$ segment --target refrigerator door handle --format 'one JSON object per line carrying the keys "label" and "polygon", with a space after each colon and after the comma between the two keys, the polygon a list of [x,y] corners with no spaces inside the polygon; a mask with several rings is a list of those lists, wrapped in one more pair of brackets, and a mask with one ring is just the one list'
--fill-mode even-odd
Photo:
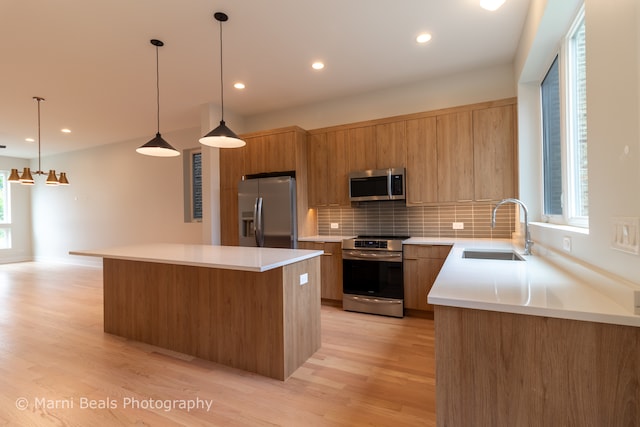
{"label": "refrigerator door handle", "polygon": [[257,247],[264,247],[264,229],[263,198],[261,197],[256,198],[254,213],[254,232],[256,244]]}

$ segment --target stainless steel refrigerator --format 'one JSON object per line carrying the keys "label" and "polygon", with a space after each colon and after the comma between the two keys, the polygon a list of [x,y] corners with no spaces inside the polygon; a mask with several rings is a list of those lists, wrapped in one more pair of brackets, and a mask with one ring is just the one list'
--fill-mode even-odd
{"label": "stainless steel refrigerator", "polygon": [[246,179],[239,182],[238,189],[239,235],[239,246],[251,246],[283,248],[297,248],[296,201],[296,195],[295,178],[288,176]]}

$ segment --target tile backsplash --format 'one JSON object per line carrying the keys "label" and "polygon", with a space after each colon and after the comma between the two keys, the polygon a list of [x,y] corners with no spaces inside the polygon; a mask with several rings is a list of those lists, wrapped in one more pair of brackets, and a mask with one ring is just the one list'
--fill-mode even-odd
{"label": "tile backsplash", "polygon": [[[515,205],[503,205],[498,209],[495,229],[491,229],[491,215],[495,204],[485,202],[418,207],[407,207],[403,201],[385,201],[381,202],[365,202],[349,207],[339,207],[317,208],[318,235],[386,235],[420,237],[492,238],[510,238],[516,227],[516,214]],[[464,224],[464,229],[460,230],[453,229],[453,222]],[[331,223],[337,223],[339,228],[331,229]]]}

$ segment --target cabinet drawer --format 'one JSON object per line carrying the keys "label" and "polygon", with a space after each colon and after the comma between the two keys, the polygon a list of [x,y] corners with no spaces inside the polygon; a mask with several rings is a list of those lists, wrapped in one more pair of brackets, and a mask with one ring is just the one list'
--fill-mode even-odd
{"label": "cabinet drawer", "polygon": [[445,259],[450,251],[451,246],[447,245],[406,245],[403,247],[404,255],[404,259],[428,258],[433,259]]}

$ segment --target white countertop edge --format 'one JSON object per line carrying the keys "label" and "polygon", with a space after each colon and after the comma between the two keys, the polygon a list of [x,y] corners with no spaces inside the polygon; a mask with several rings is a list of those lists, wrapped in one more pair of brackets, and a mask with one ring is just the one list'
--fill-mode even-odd
{"label": "white countertop edge", "polygon": [[[125,251],[131,247],[125,247],[91,250],[83,250],[69,251],[70,255],[86,256],[113,259],[166,264],[184,265],[189,266],[233,270],[255,272],[263,272],[320,256],[325,252],[321,250],[289,249],[287,250],[296,252],[296,256],[290,256],[266,263],[257,263],[249,264],[245,262],[221,262],[214,259],[207,261],[190,260],[183,257],[157,256],[142,256],[129,253],[118,254],[113,251]],[[207,245],[174,245],[177,246],[209,246]],[[249,250],[262,248],[245,248]],[[276,249],[274,248],[263,248],[265,249]],[[230,247],[233,248],[242,248],[240,247]]]}
{"label": "white countertop edge", "polygon": [[437,297],[428,297],[429,304],[451,307],[491,311],[525,315],[530,315],[542,317],[611,324],[636,327],[640,327],[640,317],[633,317],[629,315],[618,315],[607,313],[601,313],[586,311],[578,311],[566,309],[554,309],[541,307],[523,306],[490,302]]}

